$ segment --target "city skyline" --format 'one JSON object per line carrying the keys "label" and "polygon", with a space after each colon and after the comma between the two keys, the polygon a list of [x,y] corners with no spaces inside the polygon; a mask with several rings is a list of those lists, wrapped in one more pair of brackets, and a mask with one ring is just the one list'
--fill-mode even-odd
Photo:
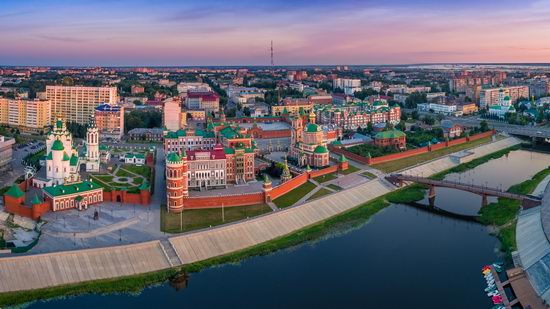
{"label": "city skyline", "polygon": [[270,65],[269,44],[273,39],[275,51],[275,65],[390,64],[435,63],[550,63],[549,46],[541,39],[549,30],[550,1],[477,1],[467,0],[445,3],[429,0],[406,1],[398,0],[366,2],[350,0],[335,2],[327,1],[295,1],[291,3],[275,0],[258,3],[246,0],[228,4],[221,1],[189,1],[184,4],[173,1],[158,2],[118,0],[120,1],[30,1],[23,3],[10,1],[0,4],[0,39],[4,43],[0,55],[0,64],[5,65],[113,66],[194,66],[217,65]]}

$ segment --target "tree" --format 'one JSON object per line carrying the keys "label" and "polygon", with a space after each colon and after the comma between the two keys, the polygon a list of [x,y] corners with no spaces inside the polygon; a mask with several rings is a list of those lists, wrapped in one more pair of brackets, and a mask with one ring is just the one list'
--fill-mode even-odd
{"label": "tree", "polygon": [[408,119],[408,114],[406,112],[402,112],[400,116],[400,120],[405,121],[409,120]]}
{"label": "tree", "polygon": [[396,125],[396,129],[397,129],[401,131],[406,131],[406,126],[405,121],[401,121]]}
{"label": "tree", "polygon": [[417,120],[419,119],[419,115],[418,111],[414,110],[415,111],[412,111],[411,115],[412,119]]}
{"label": "tree", "polygon": [[430,126],[435,124],[435,119],[431,116],[427,115],[429,116],[425,116],[423,120],[425,124],[430,125]]}
{"label": "tree", "polygon": [[158,128],[162,126],[162,113],[158,110],[154,108],[148,108],[144,109],[134,110],[127,114],[125,114],[125,130],[129,131],[135,128]]}
{"label": "tree", "polygon": [[489,130],[488,122],[486,120],[482,120],[479,127],[481,132],[485,132]]}
{"label": "tree", "polygon": [[415,92],[411,94],[406,98],[405,105],[408,108],[416,108],[418,103],[426,103],[427,101],[427,95],[424,93]]}
{"label": "tree", "polygon": [[249,107],[244,107],[243,111],[244,115],[249,117],[251,115],[251,111]]}

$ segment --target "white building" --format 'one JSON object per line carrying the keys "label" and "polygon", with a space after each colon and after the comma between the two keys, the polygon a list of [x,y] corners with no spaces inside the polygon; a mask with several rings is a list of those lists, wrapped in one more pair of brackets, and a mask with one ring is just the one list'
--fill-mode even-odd
{"label": "white building", "polygon": [[89,119],[95,112],[95,108],[101,104],[115,104],[118,102],[117,87],[93,87],[71,86],[46,86],[46,94],[47,98],[51,103],[51,114],[52,120],[58,117],[62,117],[69,122],[75,122],[81,124],[86,124]]}
{"label": "white building", "polygon": [[348,95],[352,95],[356,92],[358,92],[362,90],[361,85],[361,80],[359,79],[348,79],[338,78],[333,80],[333,88],[335,89],[339,88],[344,90],[344,93]]}
{"label": "white building", "polygon": [[181,104],[178,100],[169,99],[164,102],[163,115],[163,124],[165,128],[169,131],[178,131],[181,127],[181,119],[182,115]]}
{"label": "white building", "polygon": [[419,103],[421,104],[417,104],[417,110],[423,112],[432,112],[438,114],[452,115],[456,115],[457,111],[457,106],[455,105],[451,105],[432,103]]}

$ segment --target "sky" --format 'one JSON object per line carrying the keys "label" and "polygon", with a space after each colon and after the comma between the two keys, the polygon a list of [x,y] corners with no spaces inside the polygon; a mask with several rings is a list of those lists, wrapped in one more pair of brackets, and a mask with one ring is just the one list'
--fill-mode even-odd
{"label": "sky", "polygon": [[550,0],[292,0],[179,0],[0,0],[0,65],[148,66],[253,65],[268,65],[270,41],[274,42],[274,65],[395,64],[432,63],[498,63],[550,63]]}

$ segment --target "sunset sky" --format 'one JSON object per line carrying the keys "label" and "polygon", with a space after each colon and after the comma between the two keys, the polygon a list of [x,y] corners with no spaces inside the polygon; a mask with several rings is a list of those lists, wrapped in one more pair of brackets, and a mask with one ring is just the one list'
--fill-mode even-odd
{"label": "sunset sky", "polygon": [[364,1],[354,0],[320,0],[316,1],[248,0],[221,1],[209,0],[164,1],[130,0],[0,0],[0,65],[241,65],[269,65],[269,40],[275,41],[275,65],[317,64],[391,64],[455,62],[550,62],[550,1],[512,0],[383,0]]}

